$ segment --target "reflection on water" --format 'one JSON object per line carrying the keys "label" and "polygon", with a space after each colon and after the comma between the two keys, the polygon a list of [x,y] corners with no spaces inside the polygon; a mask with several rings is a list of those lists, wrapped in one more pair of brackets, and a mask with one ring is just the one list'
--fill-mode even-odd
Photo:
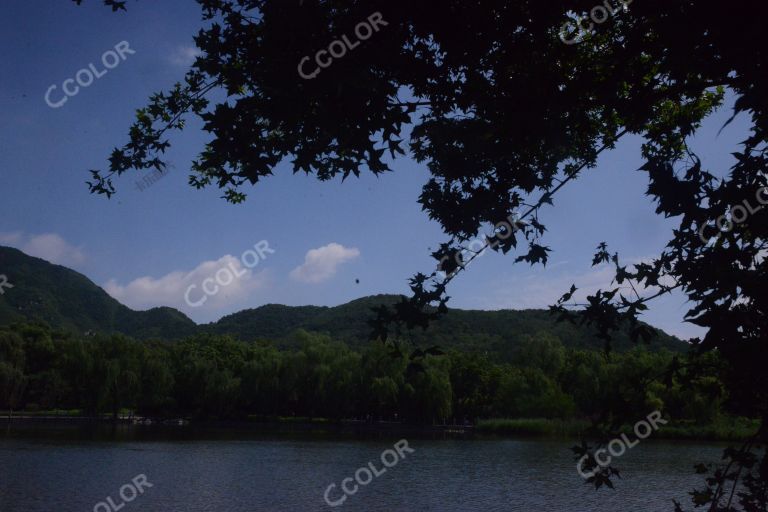
{"label": "reflection on water", "polygon": [[576,471],[569,440],[503,439],[440,439],[408,438],[415,452],[333,509],[324,503],[323,492],[332,482],[337,484],[389,448],[397,438],[358,438],[311,434],[276,435],[232,429],[152,428],[121,427],[35,428],[13,426],[9,431],[0,430],[0,512],[89,512],[108,496],[116,497],[119,488],[141,473],[154,485],[120,511],[204,511],[227,512],[336,510],[341,511],[571,511],[672,512],[672,498],[687,502],[687,492],[701,484],[701,477],[693,474],[693,463],[719,459],[723,445],[646,440],[622,457],[618,464],[624,478],[617,483],[615,492],[605,488],[597,492],[583,484]]}

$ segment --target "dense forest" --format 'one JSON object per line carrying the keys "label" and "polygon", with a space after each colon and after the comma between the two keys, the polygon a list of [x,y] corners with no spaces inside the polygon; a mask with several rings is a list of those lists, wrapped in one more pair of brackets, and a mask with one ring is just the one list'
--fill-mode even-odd
{"label": "dense forest", "polygon": [[80,336],[40,325],[18,324],[0,329],[0,407],[9,410],[79,409],[84,414],[131,412],[154,417],[235,418],[288,416],[337,419],[395,420],[416,423],[465,422],[485,418],[595,418],[609,403],[622,408],[632,408],[639,419],[655,408],[676,419],[688,418],[704,423],[717,420],[726,397],[716,377],[701,377],[682,384],[680,377],[666,383],[662,372],[676,355],[667,350],[651,351],[641,347],[621,353],[564,347],[560,340],[547,332],[524,338],[504,363],[490,353],[430,350],[413,352],[412,346],[375,342],[358,351],[325,335],[299,330],[294,333],[290,349],[280,349],[265,341],[248,343],[225,336],[204,334],[178,341],[136,340],[120,335]]}

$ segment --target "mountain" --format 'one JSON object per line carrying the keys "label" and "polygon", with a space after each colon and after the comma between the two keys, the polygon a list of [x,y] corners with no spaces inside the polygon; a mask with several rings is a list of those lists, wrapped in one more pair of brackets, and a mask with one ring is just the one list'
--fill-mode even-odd
{"label": "mountain", "polygon": [[[418,329],[409,333],[409,338],[419,345],[439,345],[445,348],[488,351],[503,355],[510,353],[527,336],[543,334],[555,336],[566,346],[576,348],[602,348],[602,342],[593,330],[563,322],[559,324],[547,310],[503,310],[493,311],[451,309],[426,330]],[[376,295],[358,299],[335,307],[304,306],[294,307],[271,304],[225,316],[218,321],[201,327],[206,333],[227,334],[245,340],[267,339],[277,341],[279,345],[290,345],[292,332],[298,329],[325,333],[354,347],[367,343],[370,330],[367,321],[372,315],[371,308],[386,304],[392,304],[400,300],[399,295]],[[658,335],[651,343],[652,348],[665,348],[675,351],[682,351],[687,345],[679,339],[657,330]],[[634,346],[627,332],[618,332],[612,346],[618,350],[624,350]]]}
{"label": "mountain", "polygon": [[[325,333],[356,348],[368,343],[369,327],[367,323],[375,306],[397,302],[400,297],[396,295],[380,295],[365,297],[335,307],[315,306],[290,306],[271,304],[234,313],[210,324],[198,325],[181,312],[168,306],[137,312],[120,303],[83,275],[70,269],[27,255],[16,249],[0,246],[0,274],[5,274],[15,287],[0,295],[0,325],[21,321],[43,321],[52,326],[79,332],[120,333],[140,339],[152,338],[177,339],[200,333],[230,335],[248,341],[267,339],[281,346],[290,346],[294,341],[293,334],[297,329]],[[444,348],[486,351],[506,356],[527,336],[548,335],[557,337],[566,346],[577,348],[602,348],[602,343],[590,329],[556,321],[546,310],[509,310],[489,311],[450,309],[448,313],[425,330],[419,329],[409,334],[410,339],[420,345],[439,345]],[[652,343],[653,348],[664,347],[675,351],[684,349],[686,345],[678,339],[660,331]],[[626,333],[618,333],[613,346],[619,351],[633,346]]]}
{"label": "mountain", "polygon": [[142,311],[134,311],[120,303],[83,275],[75,271],[25,254],[17,249],[0,246],[0,274],[6,275],[13,288],[5,288],[0,296],[0,325],[20,321],[43,321],[52,326],[82,333],[89,332],[120,333],[139,338],[155,337],[176,338],[192,334],[197,330],[197,325],[184,314],[172,308],[163,307]]}

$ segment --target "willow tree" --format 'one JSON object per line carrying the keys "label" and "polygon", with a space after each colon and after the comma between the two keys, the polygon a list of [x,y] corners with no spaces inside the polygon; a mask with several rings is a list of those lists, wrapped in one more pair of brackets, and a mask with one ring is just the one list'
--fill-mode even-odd
{"label": "willow tree", "polygon": [[[391,308],[379,309],[375,335],[385,338],[393,328],[422,326],[446,309],[448,284],[483,249],[514,253],[515,261],[546,265],[550,250],[537,212],[545,205],[554,205],[559,190],[594,167],[599,156],[628,134],[641,137],[648,196],[660,214],[677,222],[665,249],[649,262],[626,266],[601,243],[594,261],[615,264],[615,287],[592,294],[583,308],[571,307],[572,288],[552,309],[563,318],[596,325],[609,348],[612,329],[628,325],[636,340],[654,334],[637,319],[649,301],[678,289],[691,301],[687,320],[707,329],[702,339],[694,339],[691,360],[677,361],[669,378],[681,368],[720,373],[729,387],[731,410],[763,419],[763,428],[741,449],[728,452],[730,466],[714,475],[693,501],[718,510],[766,510],[767,459],[756,459],[755,443],[767,440],[766,305],[768,300],[765,256],[767,220],[766,131],[768,120],[767,53],[763,39],[768,3],[738,0],[725,4],[692,0],[627,0],[598,4],[596,0],[423,0],[415,3],[396,0],[200,0],[204,25],[194,39],[201,53],[182,81],[169,91],[155,93],[137,114],[126,144],[113,150],[106,170],[92,170],[91,191],[109,196],[116,193],[117,177],[131,170],[163,169],[172,131],[184,129],[186,117],[198,116],[210,138],[190,167],[192,187],[219,187],[226,201],[245,201],[248,188],[271,175],[279,163],[288,161],[294,173],[313,174],[321,181],[395,170],[398,157],[413,158],[431,171],[418,200],[429,216],[441,224],[447,240],[433,254],[438,268],[411,277],[412,295]],[[705,118],[723,104],[727,92],[735,99],[735,115],[744,114],[750,125],[744,141],[732,150],[736,163],[729,169],[707,169],[688,144]],[[722,364],[712,367],[697,364],[696,354],[716,351]],[[747,471],[748,492],[734,498],[735,481]],[[610,484],[611,468],[603,468],[590,482]],[[115,11],[125,7],[125,2],[105,0]],[[466,246],[480,235],[483,245]]]}

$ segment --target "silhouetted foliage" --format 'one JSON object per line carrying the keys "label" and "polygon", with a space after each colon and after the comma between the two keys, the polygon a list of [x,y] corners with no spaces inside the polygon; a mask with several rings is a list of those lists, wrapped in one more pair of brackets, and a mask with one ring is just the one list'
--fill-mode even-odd
{"label": "silhouetted foliage", "polygon": [[[393,160],[407,151],[432,172],[418,200],[431,218],[437,220],[450,238],[434,255],[439,269],[411,278],[413,295],[392,308],[381,307],[374,335],[386,339],[393,326],[422,327],[447,310],[447,285],[477,254],[452,260],[478,232],[485,232],[489,249],[505,252],[527,245],[514,261],[546,264],[549,252],[537,214],[544,204],[553,204],[557,191],[588,169],[625,134],[643,138],[641,171],[648,176],[647,196],[657,204],[657,213],[679,222],[665,250],[651,261],[626,266],[603,245],[596,260],[615,264],[615,287],[592,294],[578,313],[568,304],[573,289],[553,309],[561,318],[595,325],[610,349],[614,329],[629,324],[634,340],[646,340],[652,333],[636,320],[651,299],[678,289],[692,302],[686,318],[708,331],[694,346],[699,353],[718,352],[726,367],[723,382],[740,410],[768,419],[766,251],[768,209],[761,208],[739,222],[731,209],[765,194],[768,115],[767,56],[762,42],[768,4],[741,0],[722,6],[695,0],[642,0],[583,35],[581,44],[565,45],[559,37],[564,20],[591,11],[596,0],[466,2],[458,0],[410,2],[374,0],[367,2],[256,0],[200,0],[206,25],[194,39],[202,53],[182,82],[169,92],[153,95],[147,108],[139,110],[127,144],[112,151],[108,172],[92,171],[91,191],[113,195],[113,178],[131,169],[164,168],[168,129],[183,129],[185,114],[198,115],[211,138],[193,164],[190,182],[195,187],[218,186],[230,202],[244,201],[243,186],[270,176],[278,163],[289,158],[295,172],[314,174],[321,180],[391,170]],[[732,169],[707,169],[688,144],[705,118],[722,104],[727,91],[734,99],[734,114],[747,118],[751,131],[735,151]],[[297,76],[297,64],[376,12],[388,23],[374,37],[308,81]],[[722,494],[698,494],[696,504],[720,510]],[[510,230],[498,224],[513,215],[526,222],[523,228]],[[759,499],[743,498],[742,505],[749,510],[765,510]],[[733,230],[719,232],[718,218],[732,219]],[[213,104],[205,95],[215,89],[224,98]],[[735,464],[743,470],[748,459],[737,457]]]}

